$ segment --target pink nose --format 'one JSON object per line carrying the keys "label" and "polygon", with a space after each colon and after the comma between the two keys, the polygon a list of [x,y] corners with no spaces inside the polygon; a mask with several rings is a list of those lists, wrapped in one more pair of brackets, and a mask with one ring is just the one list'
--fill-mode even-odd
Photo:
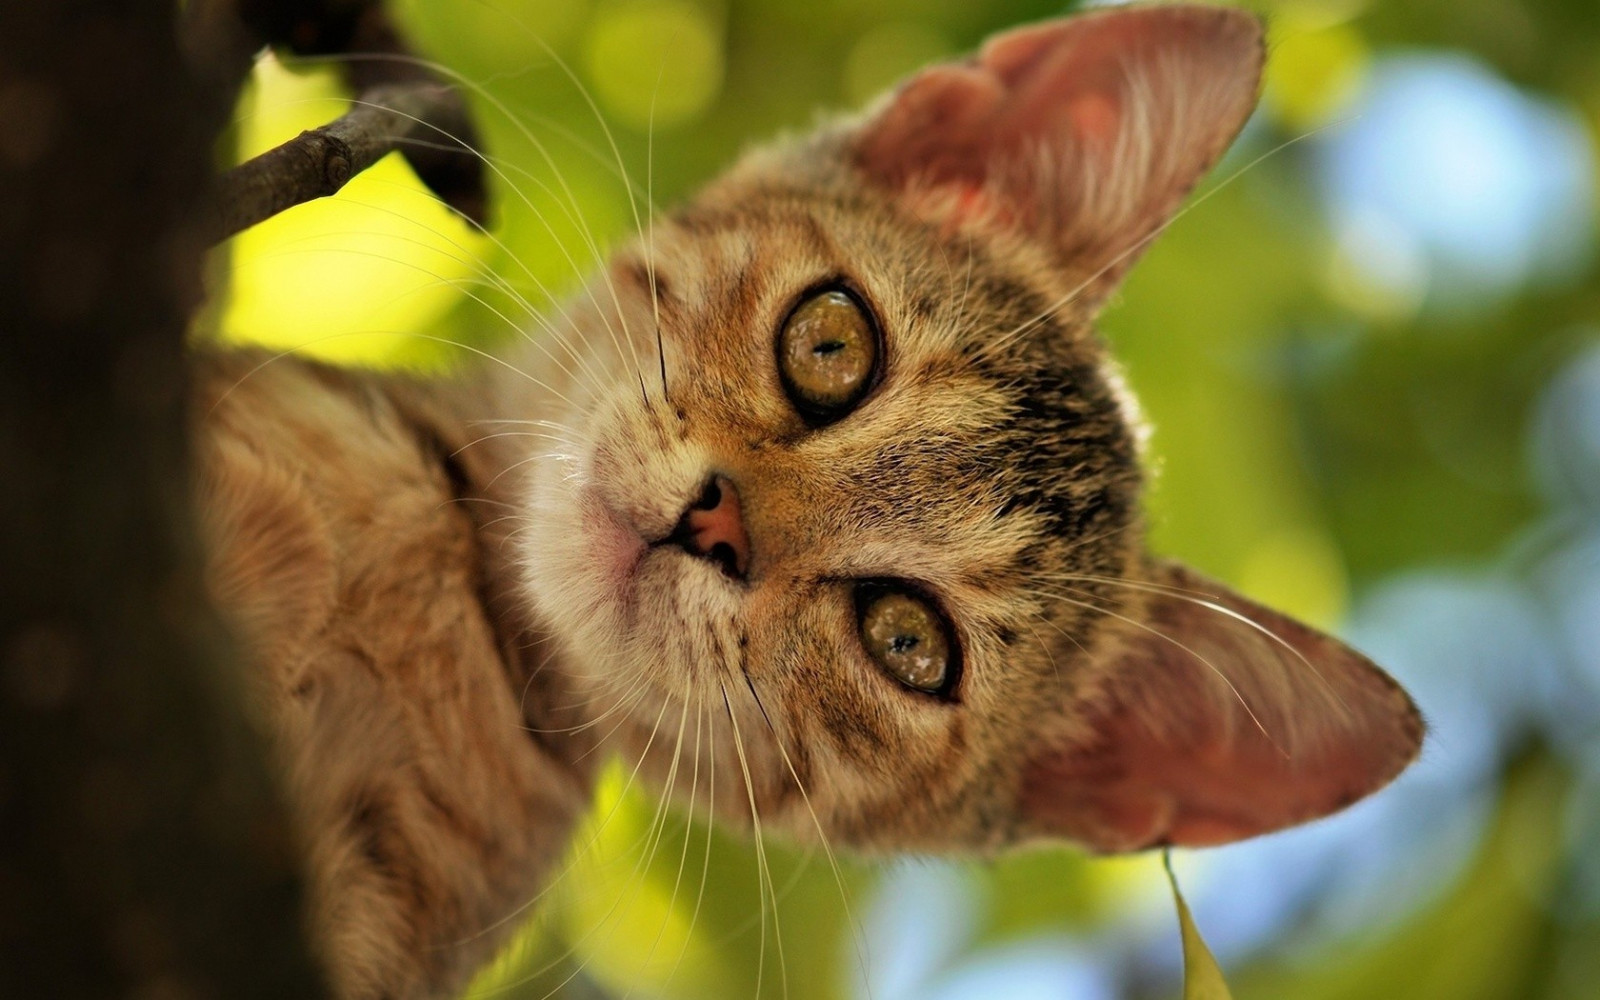
{"label": "pink nose", "polygon": [[750,555],[750,544],[743,524],[741,507],[737,491],[732,482],[724,476],[717,476],[708,482],[700,497],[686,510],[671,538],[689,552],[717,563],[727,576],[743,579],[748,571]]}

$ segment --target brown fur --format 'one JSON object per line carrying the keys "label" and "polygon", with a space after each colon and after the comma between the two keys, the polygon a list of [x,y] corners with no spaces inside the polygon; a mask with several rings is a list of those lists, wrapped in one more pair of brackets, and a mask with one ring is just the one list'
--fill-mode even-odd
{"label": "brown fur", "polygon": [[[1178,9],[1106,12],[1002,36],[969,63],[929,70],[864,118],[756,153],[629,247],[532,342],[450,384],[419,385],[248,357],[213,358],[203,365],[201,434],[218,598],[237,617],[261,667],[263,703],[283,755],[316,890],[311,926],[344,998],[439,996],[460,983],[536,893],[587,794],[587,736],[636,761],[661,793],[740,825],[867,850],[993,850],[1028,838],[1068,838],[1097,851],[1235,839],[1323,815],[1384,784],[1416,753],[1422,726],[1404,693],[1357,653],[1143,551],[1136,419],[1091,323],[1118,276],[1242,122],[1254,99],[1260,29],[1239,13]],[[881,380],[853,412],[828,427],[810,427],[786,397],[774,363],[774,333],[801,296],[832,283],[851,287],[885,331]],[[851,581],[889,577],[923,588],[949,616],[965,667],[949,700],[902,688],[865,655],[857,633]],[[737,484],[750,561],[746,580],[662,541],[713,473]],[[675,736],[692,715],[718,784]]]}
{"label": "brown fur", "polygon": [[199,490],[213,553],[211,590],[237,623],[257,666],[259,705],[277,744],[311,877],[310,929],[340,997],[437,996],[490,954],[500,938],[485,931],[529,902],[539,890],[538,875],[563,851],[565,831],[587,802],[589,774],[574,763],[584,747],[534,731],[559,728],[538,706],[561,704],[560,692],[547,683],[530,692],[521,666],[545,655],[542,643],[523,633],[514,612],[495,604],[474,516],[454,495],[441,445],[368,380],[299,362],[273,363],[249,353],[202,359],[195,402],[202,422]]}

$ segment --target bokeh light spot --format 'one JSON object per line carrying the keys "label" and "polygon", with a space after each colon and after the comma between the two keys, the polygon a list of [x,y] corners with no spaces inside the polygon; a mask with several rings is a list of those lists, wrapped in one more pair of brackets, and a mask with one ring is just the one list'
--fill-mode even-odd
{"label": "bokeh light spot", "polygon": [[[1459,54],[1397,55],[1377,63],[1353,121],[1319,144],[1323,186],[1336,230],[1350,228],[1350,218],[1378,219],[1423,250],[1430,266],[1429,306],[1471,306],[1511,292],[1530,280],[1566,275],[1583,262],[1592,241],[1595,162],[1592,139],[1575,113],[1520,91],[1478,61]],[[1375,283],[1385,284],[1382,256],[1376,259],[1351,258],[1352,267],[1371,269]]]}
{"label": "bokeh light spot", "polygon": [[442,4],[428,0],[390,0],[390,7],[415,40],[428,42],[419,51],[436,53],[448,68],[475,77],[475,70],[499,74],[549,62],[547,49],[563,51],[587,20],[591,0],[503,0]]}
{"label": "bokeh light spot", "polygon": [[684,0],[628,0],[601,8],[591,23],[585,46],[586,65],[598,99],[609,113],[636,130],[665,130],[691,122],[707,110],[719,94],[723,80],[724,58],[721,28],[703,8]]}
{"label": "bokeh light spot", "polygon": [[1547,496],[1561,507],[1578,507],[1589,511],[1592,518],[1600,509],[1600,347],[1595,347],[1583,354],[1555,379],[1541,400],[1537,411],[1535,432],[1531,444],[1536,471]]}
{"label": "bokeh light spot", "polygon": [[1267,107],[1292,131],[1303,131],[1326,123],[1342,112],[1357,95],[1370,58],[1367,45],[1358,31],[1348,24],[1337,24],[1319,29],[1313,29],[1290,18],[1278,18],[1272,25],[1272,57],[1267,63],[1265,86]]}
{"label": "bokeh light spot", "polygon": [[875,898],[866,912],[862,927],[872,959],[867,968],[867,981],[858,986],[857,994],[877,1000],[913,1000],[926,995],[929,981],[970,942],[976,918],[972,888],[959,868],[945,862],[902,862],[886,872]]}
{"label": "bokeh light spot", "polygon": [[1425,302],[1430,278],[1428,257],[1418,239],[1382,213],[1352,209],[1335,220],[1334,238],[1323,275],[1324,288],[1331,298],[1357,314],[1380,322],[1399,323],[1414,319]]}

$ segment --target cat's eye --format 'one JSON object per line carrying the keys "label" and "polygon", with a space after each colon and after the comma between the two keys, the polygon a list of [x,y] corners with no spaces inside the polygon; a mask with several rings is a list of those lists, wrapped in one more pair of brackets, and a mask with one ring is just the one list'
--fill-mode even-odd
{"label": "cat's eye", "polygon": [[857,586],[856,600],[861,640],[869,656],[894,679],[911,689],[937,695],[948,695],[953,689],[959,673],[959,655],[949,624],[937,608],[923,596],[897,585],[881,583],[862,583]]}
{"label": "cat's eye", "polygon": [[797,306],[784,321],[777,340],[777,363],[784,389],[797,410],[813,424],[824,424],[840,418],[856,406],[870,389],[879,362],[880,346],[877,328],[859,301],[847,291],[831,288],[812,295]]}

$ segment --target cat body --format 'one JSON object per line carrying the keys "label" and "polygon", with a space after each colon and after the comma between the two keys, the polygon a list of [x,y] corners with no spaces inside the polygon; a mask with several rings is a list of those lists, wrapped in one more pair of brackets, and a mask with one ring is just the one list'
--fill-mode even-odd
{"label": "cat body", "polygon": [[272,738],[309,872],[309,928],[339,997],[442,996],[491,955],[504,934],[492,932],[536,898],[545,873],[565,849],[567,833],[589,799],[588,746],[555,709],[566,701],[555,672],[533,674],[547,643],[521,626],[515,603],[496,599],[488,540],[450,471],[449,450],[417,412],[408,412],[400,385],[303,361],[245,352],[203,357],[196,363],[199,493],[212,555],[209,590],[232,619],[252,668],[255,701]]}
{"label": "cat body", "polygon": [[446,996],[537,897],[587,795],[598,752],[623,755],[660,794],[740,828],[868,851],[986,852],[1047,838],[1108,852],[1225,842],[1322,816],[1382,786],[1416,755],[1423,726],[1404,691],[1356,652],[1143,549],[1138,416],[1091,324],[1123,272],[1240,127],[1254,103],[1261,58],[1260,25],[1234,10],[1167,7],[1110,10],[999,35],[969,61],[927,69],[866,114],[753,153],[682,208],[661,217],[525,342],[449,382],[423,383],[244,355],[203,363],[200,434],[216,596],[242,625],[299,820],[313,887],[312,930],[343,998]]}

